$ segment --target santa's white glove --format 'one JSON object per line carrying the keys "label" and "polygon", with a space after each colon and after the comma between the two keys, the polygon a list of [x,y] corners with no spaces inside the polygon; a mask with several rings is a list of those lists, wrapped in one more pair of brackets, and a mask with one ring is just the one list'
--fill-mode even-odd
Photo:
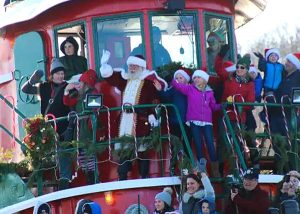
{"label": "santa's white glove", "polygon": [[152,114],[148,116],[148,121],[152,127],[157,127],[159,124],[158,120],[157,120],[153,114]]}
{"label": "santa's white glove", "polygon": [[101,65],[107,64],[110,57],[110,52],[107,50],[103,50],[103,53],[101,59]]}
{"label": "santa's white glove", "polygon": [[110,52],[107,50],[103,50],[103,53],[101,58],[101,62],[100,73],[103,78],[105,78],[109,77],[113,74],[113,70],[111,66],[107,64],[108,61],[110,57]]}

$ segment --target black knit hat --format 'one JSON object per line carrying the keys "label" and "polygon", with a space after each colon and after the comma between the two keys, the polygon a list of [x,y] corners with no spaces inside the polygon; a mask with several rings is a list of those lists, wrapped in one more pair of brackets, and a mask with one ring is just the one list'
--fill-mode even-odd
{"label": "black knit hat", "polygon": [[75,37],[70,36],[68,37],[62,42],[60,46],[60,50],[65,54],[63,55],[66,55],[65,50],[65,48],[64,47],[67,42],[71,43],[74,47],[74,55],[75,55],[79,54],[77,53],[79,48],[79,46],[77,42],[74,38]]}

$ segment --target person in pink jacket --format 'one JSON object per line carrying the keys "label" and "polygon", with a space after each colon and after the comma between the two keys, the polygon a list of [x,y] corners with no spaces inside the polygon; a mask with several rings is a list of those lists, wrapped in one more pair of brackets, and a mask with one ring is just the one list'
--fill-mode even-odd
{"label": "person in pink jacket", "polygon": [[188,125],[190,126],[196,149],[198,161],[203,157],[202,146],[203,143],[202,136],[204,136],[206,145],[209,155],[211,162],[213,176],[218,176],[218,163],[216,154],[216,150],[214,144],[213,135],[212,112],[221,109],[221,105],[216,103],[214,96],[213,90],[207,85],[209,79],[209,75],[205,71],[201,70],[195,70],[192,76],[193,84],[188,85],[179,83],[175,80],[172,81],[172,84],[175,89],[179,91],[183,94],[187,96],[187,101],[188,105],[186,119]]}

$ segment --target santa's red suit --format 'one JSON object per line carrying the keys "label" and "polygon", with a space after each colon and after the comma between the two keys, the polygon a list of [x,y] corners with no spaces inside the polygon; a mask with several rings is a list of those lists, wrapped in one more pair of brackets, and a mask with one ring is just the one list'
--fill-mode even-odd
{"label": "santa's red suit", "polygon": [[[151,104],[155,104],[159,103],[156,89],[153,84],[153,78],[159,81],[166,90],[167,86],[167,83],[157,75],[155,71],[150,71],[146,69],[146,61],[138,56],[130,56],[127,61],[127,65],[137,65],[143,68],[141,72],[133,78],[130,73],[126,72],[122,69],[115,71],[107,63],[109,56],[104,61],[105,55],[104,53],[101,62],[102,65],[100,69],[101,76],[106,79],[109,84],[117,88],[122,94],[122,105],[132,105]],[[119,130],[119,137],[124,136],[134,136],[138,137],[145,136],[149,135],[151,126],[151,123],[155,123],[154,118],[154,113],[153,109],[145,108],[140,108],[133,110],[126,110],[121,112]],[[145,148],[139,147],[137,151],[141,152],[145,151]],[[114,149],[120,149],[120,145],[116,144]],[[143,177],[148,176],[141,173]]]}

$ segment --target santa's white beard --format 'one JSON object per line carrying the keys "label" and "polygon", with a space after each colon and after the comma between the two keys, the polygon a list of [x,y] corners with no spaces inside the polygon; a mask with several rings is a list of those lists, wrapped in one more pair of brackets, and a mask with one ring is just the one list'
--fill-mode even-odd
{"label": "santa's white beard", "polygon": [[140,78],[142,75],[143,71],[142,70],[138,71],[137,71],[133,73],[132,72],[128,70],[128,79],[132,80],[139,79],[140,79]]}

